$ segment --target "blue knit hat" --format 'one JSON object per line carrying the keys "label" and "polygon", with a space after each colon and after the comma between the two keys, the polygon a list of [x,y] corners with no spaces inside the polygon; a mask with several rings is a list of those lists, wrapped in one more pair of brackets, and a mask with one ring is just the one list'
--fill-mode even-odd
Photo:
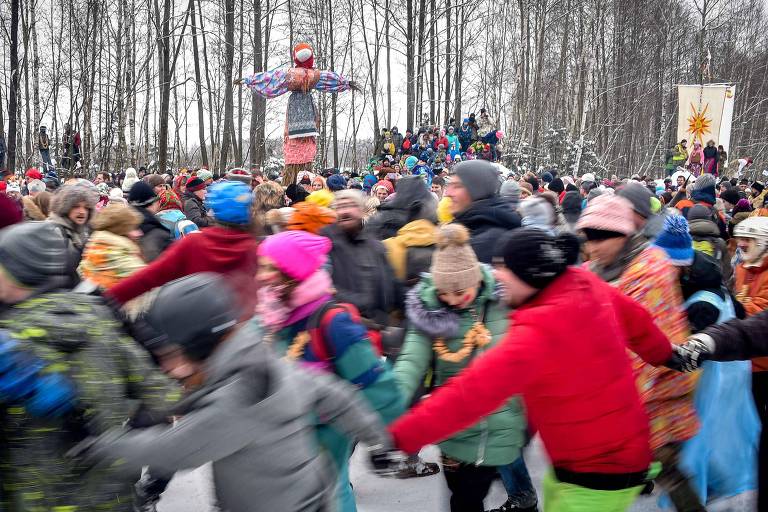
{"label": "blue knit hat", "polygon": [[337,191],[345,189],[347,185],[345,178],[339,174],[334,174],[327,179],[326,184],[331,191]]}
{"label": "blue knit hat", "polygon": [[660,232],[653,245],[662,249],[666,252],[671,261],[674,266],[689,266],[693,263],[694,253],[692,245],[692,238],[689,232],[689,226],[687,221],[682,215],[672,215],[666,217],[662,231]]}

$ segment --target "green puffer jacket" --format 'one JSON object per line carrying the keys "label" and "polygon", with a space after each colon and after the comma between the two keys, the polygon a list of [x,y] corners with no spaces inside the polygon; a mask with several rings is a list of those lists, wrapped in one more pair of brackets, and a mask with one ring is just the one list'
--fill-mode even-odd
{"label": "green puffer jacket", "polygon": [[[508,310],[498,299],[495,292],[496,284],[489,268],[482,265],[483,282],[473,308],[460,311],[452,311],[439,301],[436,289],[429,275],[425,275],[417,286],[409,293],[406,306],[410,327],[407,333],[404,345],[395,365],[395,376],[405,399],[410,400],[434,364],[433,386],[438,387],[463,370],[474,359],[503,339],[508,325]],[[473,426],[440,443],[440,449],[445,456],[464,462],[490,466],[501,466],[512,462],[518,458],[526,436],[526,420],[520,399],[515,397],[494,413]],[[475,311],[478,319],[482,318],[485,309],[485,325],[492,334],[492,343],[485,347],[477,349],[468,357],[457,364],[438,359],[433,349],[433,340],[443,337],[446,346],[453,353],[462,348],[465,334],[475,322],[471,309]]]}
{"label": "green puffer jacket", "polygon": [[132,511],[132,487],[139,475],[118,474],[108,469],[95,469],[84,474],[64,454],[87,436],[100,434],[113,427],[119,427],[134,413],[139,403],[154,411],[165,411],[180,398],[179,389],[153,365],[145,351],[122,333],[110,310],[101,304],[98,298],[71,292],[55,292],[37,296],[7,308],[0,315],[0,328],[8,330],[24,348],[49,364],[48,369],[66,375],[76,386],[78,393],[78,408],[83,411],[81,417],[44,419],[32,417],[21,407],[0,403],[0,509],[7,512],[64,510],[77,512],[91,510],[115,512]]}

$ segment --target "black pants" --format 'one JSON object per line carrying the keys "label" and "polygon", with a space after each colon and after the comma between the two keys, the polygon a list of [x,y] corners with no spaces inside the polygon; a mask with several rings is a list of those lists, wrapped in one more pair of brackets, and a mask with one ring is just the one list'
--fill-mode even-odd
{"label": "black pants", "polygon": [[768,510],[768,371],[752,372],[752,391],[757,411],[761,421],[762,426],[758,458],[758,510]]}
{"label": "black pants", "polygon": [[451,493],[450,502],[450,512],[484,512],[485,510],[483,502],[493,481],[498,475],[495,467],[489,466],[478,466],[456,461],[443,456],[443,473],[448,487]]}

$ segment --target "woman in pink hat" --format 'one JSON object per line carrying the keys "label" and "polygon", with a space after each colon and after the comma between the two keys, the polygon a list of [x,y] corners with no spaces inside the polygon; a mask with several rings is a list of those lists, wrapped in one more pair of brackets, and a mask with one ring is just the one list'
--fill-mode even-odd
{"label": "woman in pink hat", "polygon": [[[260,322],[275,350],[281,355],[315,371],[330,372],[358,387],[370,405],[388,423],[404,412],[404,403],[390,368],[379,356],[354,305],[336,303],[333,298],[334,291],[331,276],[324,267],[332,245],[328,238],[301,231],[286,231],[266,238],[258,247],[259,267],[257,278],[260,284],[259,298],[254,321]],[[354,512],[356,508],[348,474],[348,461],[351,454],[352,441],[329,426],[321,424],[318,429],[319,444],[329,452],[339,474],[338,494],[341,512]]]}

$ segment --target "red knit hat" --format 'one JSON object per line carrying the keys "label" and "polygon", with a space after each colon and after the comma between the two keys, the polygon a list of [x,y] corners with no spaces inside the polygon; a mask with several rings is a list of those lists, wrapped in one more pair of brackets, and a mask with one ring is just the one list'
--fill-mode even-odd
{"label": "red knit hat", "polygon": [[30,180],[34,179],[41,180],[43,179],[43,175],[38,169],[34,168],[30,168],[26,170],[25,174],[26,178],[30,179]]}
{"label": "red knit hat", "polygon": [[198,177],[194,177],[187,182],[186,187],[186,191],[193,192],[205,189],[206,185],[205,181]]}
{"label": "red knit hat", "polygon": [[[0,229],[21,222],[23,218],[23,212],[21,207],[18,202],[4,193],[0,193]],[[5,181],[0,181],[4,185],[5,185]]]}

